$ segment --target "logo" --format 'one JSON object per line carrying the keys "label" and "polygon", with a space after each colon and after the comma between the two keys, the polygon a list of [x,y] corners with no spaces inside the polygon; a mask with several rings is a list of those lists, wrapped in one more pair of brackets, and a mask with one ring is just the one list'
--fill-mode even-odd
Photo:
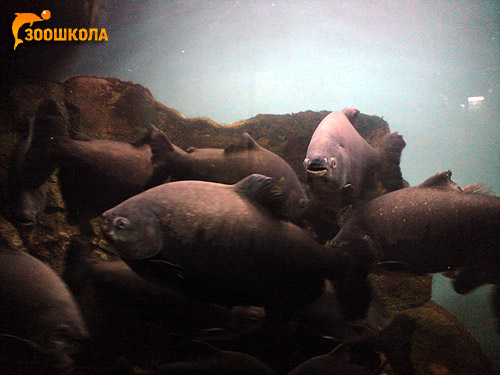
{"label": "logo", "polygon": [[24,24],[29,23],[31,28],[33,23],[50,19],[51,15],[50,11],[44,10],[41,14],[41,18],[36,15],[32,13],[15,13],[16,17],[12,24],[12,30],[14,37],[15,41],[14,46],[14,51],[18,45],[24,41],[18,38],[18,34],[19,30]]}
{"label": "logo", "polygon": [[92,28],[88,29],[83,28],[79,29],[75,28],[61,28],[53,29],[47,28],[43,30],[39,28],[33,30],[29,28],[26,29],[27,37],[23,40],[19,36],[19,31],[23,25],[28,24],[32,28],[33,23],[48,20],[51,18],[51,13],[49,10],[45,10],[41,13],[40,17],[33,13],[15,13],[16,16],[12,24],[12,30],[14,38],[14,50],[16,50],[17,46],[25,41],[93,41],[108,41],[108,37],[105,29]]}

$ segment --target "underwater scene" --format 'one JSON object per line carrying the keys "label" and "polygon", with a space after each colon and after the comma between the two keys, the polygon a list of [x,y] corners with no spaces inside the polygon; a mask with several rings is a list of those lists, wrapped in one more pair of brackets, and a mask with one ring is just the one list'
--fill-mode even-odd
{"label": "underwater scene", "polygon": [[338,374],[403,375],[500,374],[500,3],[493,1],[340,1],[230,0],[213,1],[24,0],[5,2],[3,19],[0,142],[0,374],[151,375],[180,374]]}

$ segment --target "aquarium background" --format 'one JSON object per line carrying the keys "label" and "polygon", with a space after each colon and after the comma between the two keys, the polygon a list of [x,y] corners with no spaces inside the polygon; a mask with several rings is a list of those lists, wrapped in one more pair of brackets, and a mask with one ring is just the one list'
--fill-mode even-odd
{"label": "aquarium background", "polygon": [[[403,177],[412,185],[419,183],[434,173],[449,169],[453,171],[453,180],[462,186],[481,181],[498,195],[500,191],[500,63],[500,4],[496,1],[289,1],[130,1],[106,0],[101,11],[98,26],[107,28],[109,42],[82,43],[48,79],[61,80],[77,75],[90,75],[114,77],[139,83],[148,88],[157,100],[189,117],[207,117],[224,124],[246,119],[260,113],[282,114],[310,110],[340,110],[346,106],[356,107],[363,113],[383,116],[393,131],[401,132],[407,142],[402,161]],[[486,353],[500,362],[499,336],[494,333],[494,322],[489,305],[490,287],[483,287],[468,296],[457,295],[452,289],[449,279],[437,275],[434,279],[433,298],[463,321],[480,342]]]}

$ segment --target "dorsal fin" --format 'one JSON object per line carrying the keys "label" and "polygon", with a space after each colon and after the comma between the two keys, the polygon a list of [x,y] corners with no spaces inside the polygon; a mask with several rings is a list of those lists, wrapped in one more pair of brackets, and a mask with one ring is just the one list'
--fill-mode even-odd
{"label": "dorsal fin", "polygon": [[243,140],[236,143],[230,145],[224,149],[224,154],[234,153],[249,150],[260,148],[260,147],[256,141],[246,132],[242,134]]}
{"label": "dorsal fin", "polygon": [[173,145],[164,132],[155,126],[151,124],[151,130],[142,143],[150,144],[153,155],[157,152],[163,152],[165,151],[170,152],[174,151]]}
{"label": "dorsal fin", "polygon": [[258,148],[260,147],[253,137],[248,133],[246,132],[242,134],[243,139],[246,140],[248,148],[249,149]]}
{"label": "dorsal fin", "polygon": [[166,160],[170,160],[168,153],[175,152],[175,148],[166,135],[163,131],[152,125],[151,126],[151,130],[147,136],[143,140],[138,143],[141,144],[149,144],[151,148],[151,159],[152,163],[155,168],[162,168]]}
{"label": "dorsal fin", "polygon": [[278,218],[286,218],[285,207],[285,203],[286,199],[281,188],[273,178],[258,174],[253,174],[233,185],[235,191],[243,195],[250,200],[259,203],[273,213]]}
{"label": "dorsal fin", "polygon": [[446,190],[461,191],[460,187],[456,183],[451,180],[451,176],[452,174],[451,170],[438,173],[430,177],[423,182],[417,187],[422,188],[428,188],[441,189]]}
{"label": "dorsal fin", "polygon": [[359,113],[359,110],[355,108],[351,107],[345,107],[342,111],[347,118],[348,118],[350,122],[353,122],[356,117]]}

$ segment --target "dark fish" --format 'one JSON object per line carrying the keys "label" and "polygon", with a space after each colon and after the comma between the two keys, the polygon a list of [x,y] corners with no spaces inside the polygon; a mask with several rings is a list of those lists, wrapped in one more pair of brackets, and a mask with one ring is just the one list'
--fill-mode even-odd
{"label": "dark fish", "polygon": [[417,186],[403,189],[389,193],[375,199],[357,210],[333,240],[333,245],[344,245],[347,251],[354,251],[359,262],[372,265],[379,264],[407,270],[418,274],[435,273],[459,270],[465,271],[462,282],[458,277],[456,282],[464,284],[466,289],[488,282],[498,284],[500,265],[500,198],[488,194],[464,191],[451,180],[451,171],[436,174]]}
{"label": "dark fish", "polygon": [[271,375],[275,374],[271,368],[256,358],[244,353],[229,351],[222,351],[206,343],[197,341],[185,342],[181,347],[173,348],[178,354],[173,353],[171,363],[162,365],[147,374],[154,375],[237,375]]}
{"label": "dark fish", "polygon": [[54,101],[46,100],[38,107],[34,125],[26,139],[21,142],[15,158],[20,166],[17,181],[21,181],[29,188],[12,190],[24,192],[13,210],[19,220],[31,223],[43,210],[45,201],[46,183],[50,175],[59,167],[59,180],[69,222],[75,224],[86,221],[132,196],[157,185],[173,180],[204,180],[225,183],[234,183],[253,173],[261,173],[276,178],[286,196],[285,214],[294,219],[305,210],[308,201],[304,191],[291,167],[279,156],[259,146],[248,134],[244,134],[245,144],[233,145],[225,149],[190,149],[186,152],[171,143],[162,131],[152,126],[149,134],[135,144],[108,140],[74,140],[64,134],[65,122],[60,110]]}
{"label": "dark fish", "polygon": [[78,306],[66,285],[55,272],[42,262],[26,253],[22,252],[7,240],[0,238],[0,338],[7,337],[27,343],[40,352],[50,357],[55,367],[68,371],[72,366],[72,360],[70,356],[78,351],[78,344],[83,340],[88,338],[87,329]]}
{"label": "dark fish", "polygon": [[[364,296],[359,293],[355,293],[347,288],[343,290],[338,288],[335,284],[329,280],[325,280],[325,287],[321,296],[311,303],[297,311],[293,317],[294,321],[306,327],[311,332],[324,337],[329,337],[341,342],[356,342],[373,336],[379,333],[380,329],[386,325],[388,318],[385,308],[376,295]],[[370,305],[366,313],[365,317],[349,322],[346,318],[346,309],[339,306],[339,300],[348,300],[349,296],[353,296],[349,303],[349,309],[354,311],[364,309],[363,305],[366,298],[370,298]]]}
{"label": "dark fish", "polygon": [[288,375],[328,375],[332,374],[339,375],[369,375],[371,372],[364,367],[351,362],[351,360],[348,349],[345,345],[341,344],[327,354],[311,358],[289,372]]}
{"label": "dark fish", "polygon": [[[286,199],[284,212],[288,218],[296,218],[304,212],[308,203],[308,199],[295,173],[288,163],[276,154],[260,146],[248,133],[243,133],[243,142],[222,149],[206,148],[198,149],[192,147],[188,149],[187,153],[177,152],[178,156],[186,158],[185,166],[189,165],[187,173],[182,176],[174,176],[174,179],[179,180],[183,179],[209,181],[227,184],[233,184],[252,174],[260,174],[274,178],[280,187]],[[169,161],[172,156],[162,158]]]}
{"label": "dark fish", "polygon": [[399,165],[402,150],[406,146],[403,138],[397,133],[388,134],[383,137],[379,145],[375,148],[371,147],[355,129],[351,123],[359,111],[353,108],[346,108],[342,111],[332,112],[321,121],[311,139],[304,162],[304,166],[307,172],[309,185],[312,191],[323,199],[340,198],[345,204],[354,203],[364,199],[364,195],[373,183],[373,176],[378,172],[381,176],[381,181],[386,189],[390,191],[402,188],[403,182]]}
{"label": "dark fish", "polygon": [[138,350],[153,341],[158,345],[168,345],[170,337],[177,334],[190,335],[198,334],[201,330],[216,328],[222,329],[236,324],[244,333],[246,328],[255,322],[242,311],[236,317],[230,309],[201,303],[191,299],[175,291],[162,289],[148,283],[131,270],[121,259],[115,259],[106,261],[98,259],[93,255],[92,245],[74,237],[68,250],[63,278],[79,302],[95,343],[99,351],[111,351],[115,354]]}
{"label": "dark fish", "polygon": [[151,131],[146,137],[136,144],[107,140],[94,140],[86,141],[74,140],[67,137],[60,137],[54,140],[54,151],[61,166],[59,173],[59,178],[62,194],[66,205],[69,223],[76,223],[90,219],[128,198],[137,194],[155,185],[155,168],[152,158],[152,142],[163,135],[159,129],[153,127]]}
{"label": "dark fish", "polygon": [[46,100],[38,107],[32,135],[25,140],[24,161],[20,174],[25,183],[36,188],[43,187],[51,174],[59,167],[59,180],[70,223],[80,223],[92,218],[128,198],[164,181],[155,168],[159,157],[154,151],[172,148],[165,135],[158,129],[152,126],[150,133],[136,144],[106,140],[75,140],[64,135],[64,119],[56,103],[51,100]]}
{"label": "dark fish", "polygon": [[465,294],[484,284],[489,283],[497,285],[492,297],[493,306],[497,316],[497,325],[500,325],[500,318],[498,312],[498,290],[500,283],[500,198],[490,194],[478,184],[470,185],[462,189],[451,180],[451,171],[436,174],[417,186],[403,189],[386,194],[371,201],[357,210],[332,241],[332,246],[341,247],[364,267],[379,265],[394,269],[400,269],[418,274],[455,272],[454,288],[458,293]]}
{"label": "dark fish", "polygon": [[[318,244],[304,231],[292,223],[281,220],[284,199],[274,179],[260,175],[251,175],[233,186],[200,181],[181,181],[161,185],[131,198],[103,214],[105,234],[112,240],[119,255],[139,274],[158,283],[165,282],[207,302],[232,305],[253,305],[290,312],[315,300],[323,291],[325,278],[333,279],[339,289],[346,290],[340,303],[343,310],[348,311],[351,319],[363,318],[370,303],[369,287],[365,274],[356,274],[335,249],[328,249]],[[353,300],[358,301],[356,311],[348,309]]]}
{"label": "dark fish", "polygon": [[292,218],[299,216],[306,208],[308,200],[302,187],[291,167],[279,156],[261,147],[247,134],[243,135],[245,142],[225,149],[190,149],[186,152],[171,143],[163,132],[153,126],[150,133],[136,144],[107,140],[76,140],[64,135],[64,119],[56,103],[51,100],[46,100],[39,106],[34,124],[28,137],[21,142],[16,159],[21,160],[20,179],[30,188],[23,190],[23,198],[14,210],[16,214],[22,221],[33,222],[35,216],[43,211],[44,195],[39,197],[40,193],[45,193],[47,179],[59,167],[59,180],[70,223],[80,223],[92,218],[128,198],[154,186],[173,180],[197,179],[225,183],[234,183],[253,173],[261,173],[276,178],[286,196],[285,214]]}

